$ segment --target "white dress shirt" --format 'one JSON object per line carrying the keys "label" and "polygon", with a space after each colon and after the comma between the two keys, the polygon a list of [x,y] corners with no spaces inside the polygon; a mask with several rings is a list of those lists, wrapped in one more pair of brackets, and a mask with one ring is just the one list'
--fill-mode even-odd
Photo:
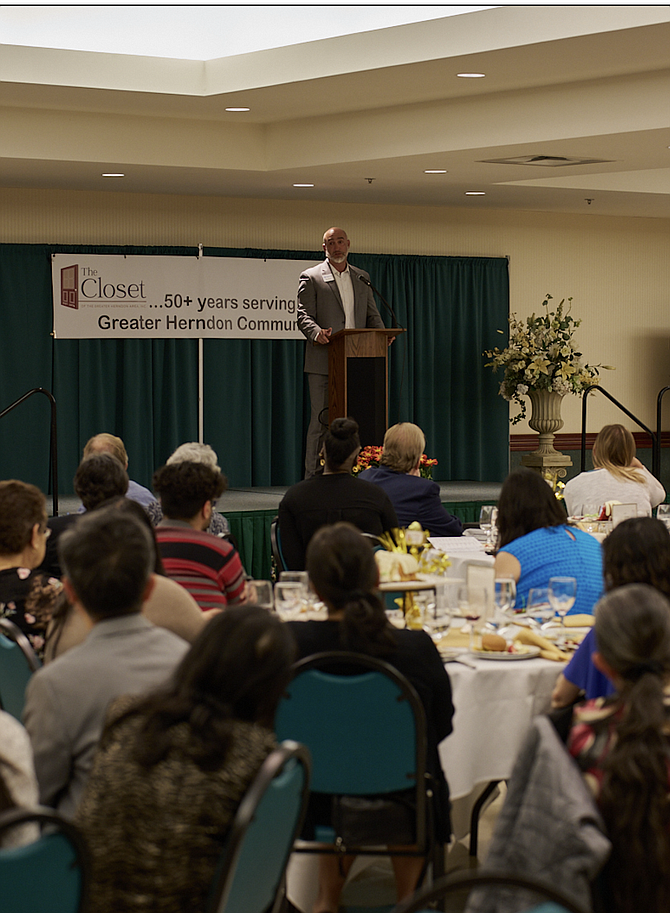
{"label": "white dress shirt", "polygon": [[345,329],[351,328],[355,328],[354,295],[351,274],[347,263],[346,269],[341,272],[331,266],[331,271],[336,282],[342,302],[345,315]]}

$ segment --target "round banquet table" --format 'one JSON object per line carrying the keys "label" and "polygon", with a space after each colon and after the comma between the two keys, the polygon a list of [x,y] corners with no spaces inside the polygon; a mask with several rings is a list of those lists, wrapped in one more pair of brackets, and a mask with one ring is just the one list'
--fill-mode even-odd
{"label": "round banquet table", "polygon": [[468,833],[470,810],[481,788],[491,781],[508,779],[533,716],[549,711],[551,694],[557,677],[564,667],[561,663],[538,658],[518,660],[484,660],[465,653],[463,658],[475,668],[451,661],[446,667],[451,681],[455,711],[453,733],[439,745],[440,759],[449,785],[452,804],[452,823],[455,835],[458,840]]}

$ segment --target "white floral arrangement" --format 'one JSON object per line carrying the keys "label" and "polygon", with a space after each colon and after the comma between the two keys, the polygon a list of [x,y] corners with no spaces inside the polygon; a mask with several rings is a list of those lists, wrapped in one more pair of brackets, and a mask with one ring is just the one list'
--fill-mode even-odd
{"label": "white floral arrangement", "polygon": [[561,395],[581,393],[586,387],[599,382],[599,369],[612,370],[611,366],[582,364],[582,353],[576,350],[574,335],[581,322],[570,315],[572,298],[563,299],[553,312],[548,310],[551,297],[548,293],[541,306],[546,310],[537,317],[534,313],[523,322],[513,313],[509,319],[509,343],[502,351],[497,347],[484,353],[485,357],[492,359],[484,365],[496,371],[501,367],[505,372],[498,392],[506,401],[514,401],[521,410],[511,418],[511,423],[516,424],[526,417],[526,402],[523,398],[529,391],[542,390],[552,391]]}

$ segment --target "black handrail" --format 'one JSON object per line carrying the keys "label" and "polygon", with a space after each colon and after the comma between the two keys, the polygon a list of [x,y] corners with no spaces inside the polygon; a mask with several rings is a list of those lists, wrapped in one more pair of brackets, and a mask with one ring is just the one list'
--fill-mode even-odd
{"label": "black handrail", "polygon": [[[586,464],[586,405],[588,394],[594,390],[598,391],[604,395],[631,419],[640,427],[650,435],[652,440],[652,455],[657,447],[657,435],[624,406],[614,397],[598,384],[593,384],[584,389],[582,397],[582,420],[581,443],[581,472],[585,472]],[[658,477],[657,473],[652,473]]]}
{"label": "black handrail", "polygon": [[654,450],[652,469],[654,475],[660,480],[661,460],[661,443],[662,407],[662,401],[664,394],[670,390],[670,386],[666,386],[659,391],[657,398],[657,412],[656,433],[657,435],[656,446]]}
{"label": "black handrail", "polygon": [[6,415],[34,394],[41,393],[49,398],[51,409],[50,438],[50,462],[52,478],[53,516],[58,516],[58,486],[57,463],[57,414],[56,401],[51,392],[41,387],[34,388],[26,393],[0,413],[0,419]]}

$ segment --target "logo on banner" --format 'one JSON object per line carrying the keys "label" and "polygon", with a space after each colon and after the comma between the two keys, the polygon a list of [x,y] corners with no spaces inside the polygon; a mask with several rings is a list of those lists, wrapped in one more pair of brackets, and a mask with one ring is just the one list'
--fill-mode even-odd
{"label": "logo on banner", "polygon": [[78,309],[79,305],[78,294],[78,265],[74,265],[61,269],[61,296],[60,301],[62,306]]}

